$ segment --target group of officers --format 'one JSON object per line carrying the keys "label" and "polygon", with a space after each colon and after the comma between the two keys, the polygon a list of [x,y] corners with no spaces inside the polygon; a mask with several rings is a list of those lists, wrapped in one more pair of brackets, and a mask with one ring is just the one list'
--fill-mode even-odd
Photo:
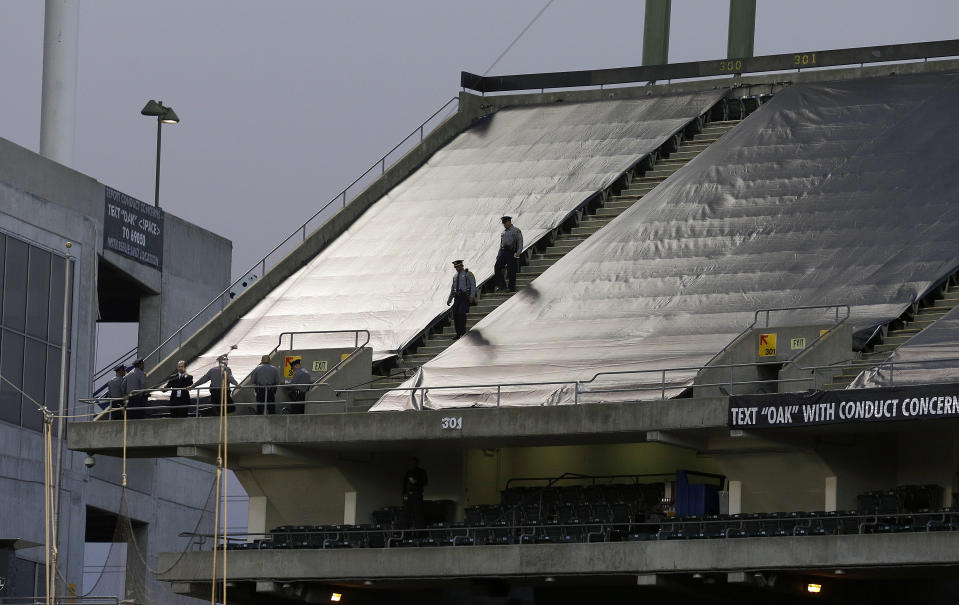
{"label": "group of officers", "polygon": [[[494,267],[494,291],[506,290],[516,292],[516,276],[520,257],[523,250],[523,238],[521,230],[512,225],[512,218],[504,215],[501,219],[504,229],[501,233],[500,245]],[[464,265],[464,260],[454,260],[453,264],[456,274],[453,279],[447,305],[452,305],[452,312],[456,334],[454,340],[458,339],[466,333],[467,315],[471,306],[477,303],[477,290],[475,276]],[[506,279],[502,276],[505,269]]]}
{"label": "group of officers", "polygon": [[[294,359],[289,363],[293,376],[284,383],[278,369],[270,363],[270,355],[263,355],[260,363],[251,374],[251,383],[254,390],[257,414],[276,414],[276,390],[283,384],[290,403],[281,410],[285,414],[304,414],[307,392],[314,381],[311,376],[302,366],[300,359]],[[192,391],[209,382],[209,405],[219,406],[223,399],[223,375],[226,374],[226,412],[231,413],[235,408],[232,396],[232,387],[239,386],[224,356],[220,356],[217,366],[211,368],[196,381],[187,371],[185,361],[178,361],[176,371],[165,380],[162,389],[169,394],[170,417],[185,418],[193,402]],[[114,411],[112,416],[119,419],[120,409],[127,407],[127,417],[131,419],[145,418],[150,404],[143,359],[137,359],[128,374],[124,365],[114,367],[115,377],[107,383],[107,391]],[[155,406],[162,407],[162,402],[154,401]],[[157,390],[162,387],[150,387]],[[201,399],[196,392],[197,400]]]}
{"label": "group of officers", "polygon": [[[177,362],[176,372],[169,376],[163,388],[168,391],[172,417],[185,417],[192,403],[191,390],[210,382],[210,404],[216,405],[222,401],[223,371],[227,380],[227,412],[234,412],[231,387],[239,386],[226,362],[226,355],[218,359],[218,365],[210,369],[196,382],[186,370],[185,360]],[[114,367],[116,376],[108,382],[108,395],[114,409],[128,407],[128,418],[143,418],[149,402],[143,359],[137,359],[128,374],[124,365]],[[506,290],[516,292],[516,276],[520,257],[523,250],[523,236],[521,230],[513,226],[511,216],[504,216],[500,218],[504,227],[494,268],[494,291]],[[457,340],[466,333],[467,316],[470,306],[477,303],[477,289],[475,277],[464,265],[464,260],[454,260],[453,264],[456,274],[453,279],[447,305],[451,305]],[[251,382],[255,392],[257,414],[275,414],[275,395],[281,380],[280,371],[270,363],[270,355],[263,355],[260,363],[251,374]],[[291,363],[292,376],[286,383],[288,398],[291,403],[283,409],[283,413],[304,414],[306,393],[312,381],[310,374],[302,368],[300,360],[294,359]]]}

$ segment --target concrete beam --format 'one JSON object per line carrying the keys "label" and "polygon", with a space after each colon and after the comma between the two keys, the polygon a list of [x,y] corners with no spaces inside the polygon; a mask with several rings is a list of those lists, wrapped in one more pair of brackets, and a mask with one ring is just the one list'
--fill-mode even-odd
{"label": "concrete beam", "polygon": [[[847,535],[814,537],[754,538],[683,541],[621,542],[612,543],[451,547],[409,549],[263,550],[230,552],[230,577],[235,581],[295,581],[305,579],[328,581],[524,576],[539,576],[684,573],[716,573],[867,568],[892,568],[904,566],[938,566],[959,564],[959,532],[923,532],[906,534]],[[208,581],[212,552],[187,552],[179,562],[158,578],[170,582]],[[180,555],[175,553],[160,554],[159,567],[167,570]]]}
{"label": "concrete beam", "polygon": [[215,465],[217,456],[215,450],[202,447],[186,445],[187,446],[176,446],[176,457],[193,459]]}
{"label": "concrete beam", "polygon": [[[504,446],[545,445],[639,441],[645,440],[649,431],[703,430],[710,427],[725,431],[728,406],[725,397],[661,401],[536,407],[458,409],[455,413],[463,418],[462,430],[443,430],[441,421],[450,411],[389,412],[307,415],[236,416],[230,420],[230,456],[297,454],[297,446],[334,451],[350,449],[389,451],[408,449],[428,441],[438,445],[492,448]],[[198,418],[128,421],[126,439],[128,456],[176,456],[180,446],[215,448],[219,434],[219,419]],[[124,441],[123,424],[117,421],[71,423],[67,445],[74,450],[118,456]]]}
{"label": "concrete beam", "polygon": [[648,442],[660,443],[697,451],[703,451],[707,449],[705,439],[692,437],[682,436],[666,431],[657,430],[653,431],[647,431],[646,438]]}

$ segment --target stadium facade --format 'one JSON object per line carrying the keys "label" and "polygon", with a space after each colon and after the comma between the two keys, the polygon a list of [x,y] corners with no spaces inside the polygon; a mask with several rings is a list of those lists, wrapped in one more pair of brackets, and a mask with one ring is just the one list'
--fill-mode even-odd
{"label": "stadium facade", "polygon": [[[161,334],[184,322],[230,282],[231,242],[173,215],[133,199],[93,179],[0,138],[0,279],[3,283],[0,346],[0,454],[0,576],[4,584],[0,598],[33,597],[44,592],[44,457],[41,432],[43,417],[34,401],[60,416],[61,356],[66,352],[66,409],[79,399],[91,396],[103,378],[94,377],[97,325],[101,322],[139,322],[139,351],[146,352],[158,346]],[[127,486],[122,488],[120,460],[99,456],[91,468],[83,453],[64,450],[59,476],[59,595],[81,596],[85,571],[102,589],[127,588],[121,597],[156,603],[190,602],[169,592],[147,573],[159,553],[179,548],[181,540],[169,528],[211,527],[206,495],[182,486],[210,483],[211,468],[193,461],[163,459],[130,461],[126,468]],[[119,518],[127,519],[136,546],[123,544],[109,559],[110,569],[85,569],[84,553],[87,543],[114,543]]]}
{"label": "stadium facade", "polygon": [[[464,73],[463,85],[482,93],[689,78],[676,83],[517,94],[460,94],[458,110],[358,196],[210,320],[158,365],[182,356],[196,375],[230,350],[233,370],[244,377],[263,353],[279,366],[299,356],[314,372],[305,415],[254,415],[251,388],[236,390],[237,411],[223,419],[201,414],[205,393],[197,392],[196,417],[169,419],[157,394],[158,418],[75,422],[68,433],[71,450],[133,459],[184,458],[214,463],[224,456],[250,496],[248,534],[227,539],[199,531],[190,547],[160,555],[161,576],[177,593],[250,602],[519,602],[646,601],[857,602],[909,598],[920,580],[932,603],[954,600],[958,588],[951,571],[959,561],[959,515],[952,509],[959,458],[955,337],[959,162],[950,147],[959,129],[955,113],[959,76],[956,41],[923,45],[861,49],[627,70],[480,78]],[[444,305],[455,258],[464,258],[486,291],[469,315],[470,333],[453,342]],[[500,216],[509,214],[526,235],[518,293],[490,291]],[[399,488],[412,456],[428,471],[426,527],[409,528]],[[443,234],[420,246],[422,230]]]}

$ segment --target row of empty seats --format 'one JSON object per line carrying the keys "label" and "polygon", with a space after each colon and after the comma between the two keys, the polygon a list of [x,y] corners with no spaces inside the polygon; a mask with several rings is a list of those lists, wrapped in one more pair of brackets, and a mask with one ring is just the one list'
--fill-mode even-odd
{"label": "row of empty seats", "polygon": [[948,507],[910,513],[884,514],[864,514],[859,511],[764,513],[694,516],[655,519],[651,517],[642,522],[561,522],[554,520],[541,523],[515,525],[503,520],[477,526],[464,522],[448,524],[440,523],[420,530],[403,530],[374,525],[280,526],[273,530],[268,538],[229,544],[231,549],[300,549],[367,548],[569,543],[665,540],[753,538],[946,531],[959,530],[959,511]]}

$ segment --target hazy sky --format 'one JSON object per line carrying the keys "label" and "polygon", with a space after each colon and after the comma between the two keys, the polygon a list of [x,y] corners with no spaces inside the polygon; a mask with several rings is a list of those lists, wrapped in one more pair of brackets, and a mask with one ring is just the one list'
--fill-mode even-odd
{"label": "hazy sky", "polygon": [[[407,0],[296,1],[236,0],[81,0],[75,169],[149,203],[153,198],[156,121],[138,114],[147,99],[159,99],[174,107],[183,122],[164,129],[160,206],[173,213],[226,236],[234,242],[234,275],[244,270],[458,91],[460,70],[482,73],[544,4],[546,0]],[[914,0],[909,3],[877,0],[806,0],[802,2],[758,1],[755,54],[957,38],[959,5],[952,0]],[[641,62],[644,2],[636,0],[556,0],[491,73],[495,74],[629,66]],[[38,149],[44,0],[0,0],[0,136],[33,150]],[[718,59],[725,55],[728,1],[673,0],[670,61]]]}

